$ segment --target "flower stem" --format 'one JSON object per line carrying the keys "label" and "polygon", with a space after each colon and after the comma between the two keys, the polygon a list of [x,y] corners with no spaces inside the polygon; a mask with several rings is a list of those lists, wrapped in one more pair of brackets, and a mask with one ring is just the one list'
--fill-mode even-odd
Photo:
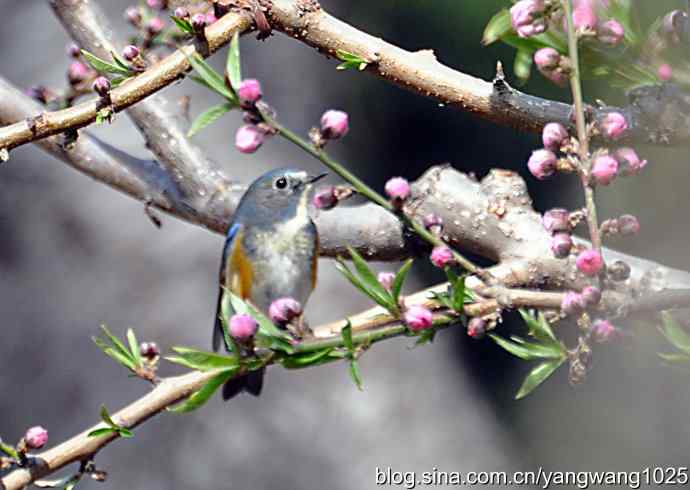
{"label": "flower stem", "polygon": [[572,0],[562,0],[567,22],[567,32],[569,56],[571,60],[570,82],[573,99],[579,147],[579,155],[581,163],[580,174],[585,196],[586,214],[590,237],[593,247],[600,252],[602,247],[593,187],[589,181],[589,177],[591,169],[591,160],[589,150],[589,137],[586,125],[582,92],[578,47],[578,38],[574,26],[572,15]]}

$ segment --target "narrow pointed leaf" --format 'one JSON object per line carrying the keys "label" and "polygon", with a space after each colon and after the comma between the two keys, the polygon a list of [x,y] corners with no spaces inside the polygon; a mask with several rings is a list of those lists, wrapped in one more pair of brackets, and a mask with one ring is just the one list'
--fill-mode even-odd
{"label": "narrow pointed leaf", "polygon": [[333,352],[333,348],[327,348],[311,353],[295,354],[286,357],[281,360],[282,365],[287,369],[296,369],[319,365],[334,360],[329,356]]}
{"label": "narrow pointed leaf", "polygon": [[121,58],[120,58],[118,54],[113,51],[110,51],[111,55],[115,64],[123,70],[127,71],[128,74],[132,74],[129,72],[131,72],[130,68],[126,62]]}
{"label": "narrow pointed leaf", "polygon": [[237,369],[230,369],[232,370],[223,371],[214,377],[199,390],[195,392],[183,402],[169,409],[171,412],[182,413],[190,412],[199,408],[205,404],[217,390],[221,386],[227,381],[233,377]]}
{"label": "narrow pointed leaf", "polygon": [[513,71],[520,84],[524,84],[529,80],[533,63],[533,58],[532,51],[523,49],[517,50],[513,65]]}
{"label": "narrow pointed leaf", "polygon": [[111,427],[105,427],[103,428],[99,428],[92,431],[87,434],[87,437],[96,437],[104,435],[110,435],[108,434],[118,433],[118,429]]}
{"label": "narrow pointed leaf", "polygon": [[187,347],[176,346],[171,349],[179,356],[171,356],[168,360],[184,365],[189,368],[204,371],[221,368],[231,368],[239,366],[239,362],[236,357],[223,355],[199,350]]}
{"label": "narrow pointed leaf", "polygon": [[355,359],[351,359],[349,369],[350,375],[357,387],[361,391],[363,391],[363,382],[359,368],[358,361]]}
{"label": "narrow pointed leaf", "polygon": [[128,429],[123,427],[118,427],[117,432],[120,437],[127,438],[132,438],[133,436],[133,432]]}
{"label": "narrow pointed leaf", "polygon": [[213,106],[203,112],[194,119],[187,134],[188,138],[193,136],[200,131],[217,120],[235,106],[229,103],[224,103]]}
{"label": "narrow pointed leaf", "polygon": [[560,350],[557,349],[553,346],[548,346],[540,344],[536,344],[525,342],[517,343],[501,337],[495,334],[489,334],[490,338],[505,350],[517,357],[525,360],[548,359],[561,359],[563,356]]}
{"label": "narrow pointed leaf", "polygon": [[362,257],[352,248],[348,246],[348,251],[351,255],[352,261],[361,281],[367,289],[369,295],[380,305],[390,310],[397,308],[390,293],[380,284],[376,276]]}
{"label": "narrow pointed leaf", "polygon": [[232,102],[236,101],[234,94],[232,94],[225,84],[223,77],[218,73],[198,55],[194,54],[193,56],[187,56],[188,60],[205,85]]}
{"label": "narrow pointed leaf", "polygon": [[662,314],[662,318],[663,324],[660,330],[667,340],[677,348],[683,352],[690,353],[690,337],[681,326],[673,317],[669,312],[665,311]]}
{"label": "narrow pointed leaf", "polygon": [[108,425],[113,428],[117,428],[119,427],[112,419],[109,414],[105,405],[101,405],[100,414],[101,419]]}
{"label": "narrow pointed leaf", "polygon": [[239,45],[239,33],[236,31],[232,38],[228,52],[228,55],[226,65],[226,72],[232,88],[236,93],[242,79],[241,74],[240,48]]}
{"label": "narrow pointed leaf", "polygon": [[503,9],[493,16],[485,28],[482,38],[482,44],[487,45],[491,44],[500,39],[506,34],[512,31],[512,26],[510,13],[507,9]]}
{"label": "narrow pointed leaf", "polygon": [[94,69],[100,73],[109,73],[123,75],[127,76],[130,75],[130,71],[115,64],[110,63],[100,58],[85,50],[81,50],[82,54],[86,60]]}
{"label": "narrow pointed leaf", "polygon": [[396,274],[391,288],[391,292],[394,300],[397,303],[405,280],[413,263],[413,259],[408,259],[401,267]]}
{"label": "narrow pointed leaf", "polygon": [[182,19],[175,16],[171,16],[171,18],[175,24],[176,24],[180,31],[187,34],[193,34],[194,31],[192,26],[190,22],[185,19]]}
{"label": "narrow pointed leaf", "polygon": [[132,357],[131,353],[127,348],[122,341],[111,333],[108,328],[102,324],[101,329],[108,339],[112,343],[113,347],[123,355],[128,358],[133,362],[134,360]]}
{"label": "narrow pointed leaf", "polygon": [[136,370],[136,366],[133,360],[128,356],[123,355],[121,352],[110,347],[106,347],[103,352],[114,360],[128,369],[134,372]]}
{"label": "narrow pointed leaf", "polygon": [[345,348],[352,354],[354,347],[352,336],[352,327],[350,322],[348,318],[347,325],[341,330],[341,334]]}
{"label": "narrow pointed leaf", "polygon": [[690,364],[690,356],[683,354],[658,353],[659,357],[665,361],[669,363],[682,364]]}
{"label": "narrow pointed leaf", "polygon": [[139,345],[134,332],[130,327],[127,331],[127,337],[130,349],[132,355],[136,365],[140,366],[143,364],[140,351]]}
{"label": "narrow pointed leaf", "polygon": [[564,359],[559,360],[554,360],[541,363],[528,374],[515,397],[517,399],[521,399],[528,395],[548,378],[564,361]]}
{"label": "narrow pointed leaf", "polygon": [[556,337],[546,319],[541,312],[537,318],[530,312],[524,309],[519,309],[519,313],[527,325],[529,334],[535,338],[547,342],[558,342]]}

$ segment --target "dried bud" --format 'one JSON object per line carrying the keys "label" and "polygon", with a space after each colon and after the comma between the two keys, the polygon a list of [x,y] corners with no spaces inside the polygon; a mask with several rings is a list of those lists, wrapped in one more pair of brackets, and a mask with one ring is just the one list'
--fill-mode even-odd
{"label": "dried bud", "polygon": [[27,96],[44,104],[48,102],[49,92],[45,87],[40,85],[36,85],[28,88],[24,92]]}
{"label": "dried bud", "polygon": [[620,139],[628,128],[628,126],[624,115],[618,112],[608,112],[601,123],[601,130],[604,136],[609,139],[614,141]]}
{"label": "dried bud", "polygon": [[264,135],[255,125],[244,125],[237,130],[235,137],[235,145],[238,150],[243,153],[253,153],[264,143]]}
{"label": "dried bud", "polygon": [[554,234],[551,240],[550,248],[556,258],[566,258],[568,257],[573,246],[573,242],[571,237],[569,233],[558,232]]}
{"label": "dried bud", "polygon": [[595,341],[599,343],[604,343],[614,339],[617,334],[617,330],[608,320],[598,319],[593,322],[591,330]]}
{"label": "dried bud", "polygon": [[28,429],[24,435],[24,439],[28,448],[33,449],[40,449],[47,443],[48,439],[48,431],[44,428],[40,426],[35,426]]}
{"label": "dried bud", "polygon": [[561,306],[561,310],[566,316],[570,316],[579,315],[583,313],[585,309],[585,300],[583,296],[579,293],[572,291],[568,291],[565,295],[562,301]]}
{"label": "dried bud", "polygon": [[621,215],[618,219],[618,231],[623,235],[633,235],[638,233],[640,229],[640,224],[637,218],[632,215],[627,214],[625,215]]}
{"label": "dried bud", "polygon": [[86,80],[90,75],[90,70],[87,65],[79,61],[75,61],[69,64],[67,75],[69,81],[71,85],[76,85]]}
{"label": "dried bud", "polygon": [[303,311],[302,306],[299,302],[292,298],[285,297],[276,300],[272,302],[269,308],[269,317],[276,325],[285,325],[301,315]]}
{"label": "dried bud", "polygon": [[546,23],[542,16],[545,9],[545,5],[543,0],[520,0],[510,8],[511,22],[513,27],[520,37],[528,37],[542,33],[546,30]]}
{"label": "dried bud", "polygon": [[474,317],[469,320],[467,328],[467,335],[475,339],[479,339],[483,338],[486,332],[486,321],[479,317]]}
{"label": "dried bud", "polygon": [[379,283],[387,290],[391,290],[396,275],[392,272],[380,272],[377,277]]}
{"label": "dried bud", "polygon": [[415,305],[409,307],[404,314],[404,320],[407,326],[413,331],[417,332],[428,328],[433,325],[433,316],[430,310],[422,306]]}
{"label": "dried bud", "polygon": [[393,177],[386,182],[384,190],[390,199],[397,201],[403,201],[407,199],[410,195],[411,190],[409,182],[405,179],[401,177]]}
{"label": "dried bud", "polygon": [[153,359],[159,356],[160,352],[159,348],[155,342],[142,342],[139,347],[142,356],[148,359]]}
{"label": "dried bud", "polygon": [[615,157],[621,165],[621,173],[625,176],[637,175],[647,164],[647,160],[641,160],[633,148],[624,147],[619,149],[615,153]]}
{"label": "dried bud", "polygon": [[556,156],[552,151],[544,149],[540,149],[533,152],[528,162],[528,167],[533,176],[540,180],[542,180],[552,175],[556,169],[557,160]]}
{"label": "dried bud", "polygon": [[625,31],[621,23],[616,20],[609,20],[600,25],[598,29],[597,36],[598,40],[603,43],[609,45],[614,46],[620,43],[624,39]]}
{"label": "dried bud", "polygon": [[581,295],[584,301],[585,306],[589,308],[593,307],[599,304],[602,296],[601,292],[598,287],[592,286],[588,286],[582,289]]}
{"label": "dried bud", "polygon": [[93,84],[93,89],[98,95],[102,97],[106,97],[109,93],[111,88],[111,83],[107,78],[103,76],[98,76],[95,80]]}
{"label": "dried bud", "polygon": [[181,19],[185,19],[189,17],[189,11],[184,7],[177,7],[174,11],[173,15],[177,18]]}
{"label": "dried bud", "polygon": [[601,255],[597,250],[592,249],[588,249],[581,252],[576,259],[576,265],[579,271],[588,276],[595,276],[601,271],[604,265],[603,259]]}
{"label": "dried bud", "polygon": [[135,6],[130,6],[125,11],[125,17],[128,22],[137,27],[141,24],[142,20],[142,16],[140,8]]}
{"label": "dried bud", "polygon": [[598,185],[609,185],[615,178],[618,172],[618,161],[610,155],[600,155],[594,159],[591,171],[591,175],[594,183]]}
{"label": "dried bud", "polygon": [[544,128],[542,134],[542,140],[545,148],[552,151],[559,151],[564,142],[566,142],[568,138],[568,132],[562,124],[558,123],[548,123]]}
{"label": "dried bud", "polygon": [[130,62],[134,60],[140,55],[140,51],[138,47],[134,45],[127,45],[123,50],[122,54],[124,59]]}
{"label": "dried bud", "polygon": [[542,219],[542,223],[545,229],[552,234],[558,232],[570,232],[572,229],[570,221],[570,214],[567,209],[559,208],[554,208],[544,213]]}
{"label": "dried bud", "polygon": [[626,280],[630,277],[631,269],[629,265],[622,261],[618,260],[608,265],[607,269],[607,273],[610,279],[617,282],[621,282]]}
{"label": "dried bud", "polygon": [[77,44],[73,43],[69,43],[66,49],[68,56],[72,57],[73,58],[79,58],[81,54],[81,52],[80,48]]}
{"label": "dried bud", "polygon": [[149,20],[146,25],[146,30],[150,36],[154,36],[160,33],[164,29],[165,25],[164,21],[159,17],[155,16],[150,19]]}
{"label": "dried bud", "polygon": [[320,123],[322,136],[326,139],[337,139],[341,138],[347,134],[349,130],[349,118],[347,113],[337,110],[328,110],[322,115]]}
{"label": "dried bud", "polygon": [[448,246],[443,245],[434,247],[430,255],[430,259],[434,266],[439,268],[443,268],[450,264],[451,266],[454,261],[454,257],[452,251]]}
{"label": "dried bud", "polygon": [[234,314],[229,321],[228,330],[231,337],[239,341],[247,340],[254,336],[258,329],[258,324],[254,318],[247,314]]}
{"label": "dried bud", "polygon": [[332,186],[327,186],[319,189],[315,193],[312,200],[313,205],[318,209],[324,210],[328,210],[333,208],[339,203],[338,195],[336,187]]}
{"label": "dried bud", "polygon": [[240,82],[237,92],[240,103],[243,108],[248,109],[252,108],[256,102],[260,100],[262,96],[262,92],[260,82],[255,79],[245,79]]}
{"label": "dried bud", "polygon": [[203,31],[207,24],[206,22],[206,18],[205,14],[197,13],[192,16],[190,22],[194,31],[198,33]]}
{"label": "dried bud", "polygon": [[671,65],[667,63],[664,63],[659,66],[657,70],[657,74],[659,79],[666,82],[671,80],[673,77],[673,69]]}

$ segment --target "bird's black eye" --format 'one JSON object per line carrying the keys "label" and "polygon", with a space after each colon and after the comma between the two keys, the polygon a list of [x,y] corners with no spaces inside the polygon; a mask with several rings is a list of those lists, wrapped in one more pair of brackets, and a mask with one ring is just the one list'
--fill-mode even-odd
{"label": "bird's black eye", "polygon": [[287,182],[286,178],[282,177],[275,181],[275,187],[278,189],[284,189],[286,188],[288,183]]}

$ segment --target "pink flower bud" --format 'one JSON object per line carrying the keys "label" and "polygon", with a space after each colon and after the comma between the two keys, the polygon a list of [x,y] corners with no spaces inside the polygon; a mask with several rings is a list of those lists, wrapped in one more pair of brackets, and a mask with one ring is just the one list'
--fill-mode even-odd
{"label": "pink flower bud", "polygon": [[556,258],[564,258],[568,257],[573,246],[573,242],[571,237],[569,233],[558,232],[554,234],[551,240],[550,248],[552,252]]}
{"label": "pink flower bud", "polygon": [[280,298],[272,302],[269,308],[269,317],[276,325],[285,325],[301,315],[303,311],[301,303],[292,298],[286,297],[284,298]]}
{"label": "pink flower bud", "polygon": [[173,15],[177,18],[181,19],[185,19],[190,16],[189,15],[189,11],[184,7],[177,7],[174,11]]}
{"label": "pink flower bud", "polygon": [[75,61],[69,64],[67,75],[69,81],[73,86],[84,81],[88,78],[90,74],[90,70],[87,65],[79,61]]}
{"label": "pink flower bud", "polygon": [[538,69],[542,72],[546,70],[549,71],[556,69],[559,65],[561,60],[561,55],[556,49],[549,47],[545,47],[547,48],[542,48],[536,51],[534,55],[534,61]]}
{"label": "pink flower bud", "polygon": [[258,329],[258,324],[254,318],[247,314],[235,314],[230,319],[228,329],[231,337],[237,340],[246,340],[254,336]]}
{"label": "pink flower bud", "polygon": [[312,202],[314,206],[318,209],[324,210],[328,210],[334,208],[338,203],[338,198],[335,186],[326,186],[316,191],[313,197]]}
{"label": "pink flower bud", "polygon": [[142,15],[139,7],[132,6],[125,9],[125,17],[128,22],[135,26],[139,26],[142,20]]}
{"label": "pink flower bud", "polygon": [[431,262],[438,268],[443,268],[448,265],[450,265],[454,262],[454,258],[452,250],[447,246],[442,245],[434,247],[431,253],[430,258]]}
{"label": "pink flower bud", "polygon": [[146,29],[150,36],[154,36],[161,32],[164,29],[165,25],[164,21],[158,16],[153,17],[147,22]]}
{"label": "pink flower bud", "polygon": [[647,164],[647,160],[641,160],[633,148],[624,147],[617,150],[615,153],[616,158],[622,166],[621,171],[624,176],[628,176],[635,175],[641,171]]}
{"label": "pink flower bud", "polygon": [[596,342],[600,343],[604,343],[609,341],[615,338],[617,334],[617,329],[607,320],[597,319],[599,320],[595,320],[592,326],[592,334]]}
{"label": "pink flower bud", "polygon": [[156,10],[164,10],[167,6],[167,1],[163,0],[147,0],[146,2],[149,8]]}
{"label": "pink flower bud", "polygon": [[533,152],[528,162],[528,167],[533,176],[540,180],[542,180],[552,175],[556,169],[557,160],[556,156],[552,151],[544,149],[540,149]]}
{"label": "pink flower bud", "polygon": [[624,115],[618,112],[609,112],[604,118],[601,123],[601,129],[604,136],[611,140],[616,140],[620,139],[628,128],[628,126]]}
{"label": "pink flower bud", "polygon": [[385,289],[390,290],[392,286],[395,279],[395,273],[391,272],[380,272],[377,276],[378,281]]}
{"label": "pink flower bud", "polygon": [[254,153],[263,143],[264,139],[264,135],[255,125],[244,125],[237,130],[235,137],[235,145],[238,150],[243,153]]}
{"label": "pink flower bud", "polygon": [[146,358],[151,359],[156,357],[160,355],[160,350],[155,342],[142,342],[139,347],[141,355]]}
{"label": "pink flower bud", "polygon": [[123,53],[123,58],[128,61],[132,61],[138,57],[140,53],[140,51],[137,46],[133,45],[127,45],[123,50],[122,55]]}
{"label": "pink flower bud", "polygon": [[591,171],[592,178],[597,185],[608,185],[613,181],[617,174],[619,165],[616,159],[609,155],[600,155],[594,159]]}
{"label": "pink flower bud", "polygon": [[24,435],[24,439],[28,448],[33,449],[40,449],[47,443],[48,439],[48,431],[44,428],[40,426],[35,426],[28,429]]}
{"label": "pink flower bud", "polygon": [[585,307],[593,307],[597,305],[601,300],[602,295],[600,289],[594,286],[588,286],[582,289],[581,295],[584,301]]}
{"label": "pink flower bud", "polygon": [[404,315],[404,320],[407,326],[413,331],[417,332],[431,327],[433,323],[433,316],[431,311],[423,306],[413,305],[407,309]]}
{"label": "pink flower bud", "polygon": [[341,138],[347,134],[349,130],[349,118],[347,113],[339,110],[328,110],[322,115],[320,123],[322,136],[326,139],[337,139]]}
{"label": "pink flower bud", "polygon": [[214,10],[208,10],[210,11],[206,13],[205,17],[206,23],[207,25],[211,25],[217,21],[218,20],[213,11]]}
{"label": "pink flower bud", "polygon": [[545,9],[544,0],[520,0],[510,8],[511,22],[513,27],[520,37],[527,37],[541,33],[546,30],[546,24],[544,20],[541,16]]}
{"label": "pink flower bud", "polygon": [[598,22],[598,20],[592,0],[581,0],[575,4],[572,14],[574,28],[579,31],[586,30],[594,30]]}
{"label": "pink flower bud", "polygon": [[260,82],[255,79],[245,79],[240,82],[237,92],[240,102],[243,108],[251,108],[255,103],[261,99],[262,93]]}
{"label": "pink flower bud", "polygon": [[106,77],[100,76],[95,79],[93,84],[93,88],[96,93],[102,97],[105,97],[109,93],[111,86],[110,81]]}
{"label": "pink flower bud", "polygon": [[640,229],[640,224],[637,218],[632,215],[627,214],[619,217],[617,221],[618,221],[618,228],[619,232],[623,235],[633,235],[638,233]]}
{"label": "pink flower bud", "polygon": [[566,316],[577,315],[581,314],[585,309],[585,301],[582,295],[576,292],[572,291],[568,291],[565,295],[562,301],[561,306],[561,310]]}
{"label": "pink flower bud", "polygon": [[542,134],[542,140],[545,148],[552,151],[559,151],[564,142],[568,139],[568,132],[562,124],[558,123],[548,123],[544,128]]}
{"label": "pink flower bud", "polygon": [[623,26],[616,20],[609,20],[600,25],[598,29],[597,36],[598,40],[603,43],[609,45],[614,46],[620,43],[624,39],[625,31]]}
{"label": "pink flower bud", "polygon": [[604,265],[603,259],[601,255],[597,250],[592,249],[588,249],[581,252],[576,259],[576,265],[579,271],[588,276],[595,276],[601,271]]}
{"label": "pink flower bud", "polygon": [[673,69],[670,64],[664,63],[658,67],[657,72],[659,79],[663,81],[668,81],[672,79],[673,75]]}
{"label": "pink flower bud", "polygon": [[486,332],[486,321],[479,317],[474,317],[469,320],[467,328],[467,335],[475,339],[479,339],[483,338]]}
{"label": "pink flower bud", "polygon": [[570,232],[572,228],[569,217],[571,216],[567,209],[560,208],[554,208],[544,213],[542,219],[542,223],[545,229],[550,233],[563,232]]}
{"label": "pink flower bud", "polygon": [[401,177],[393,177],[387,181],[384,188],[386,193],[391,199],[403,201],[409,197],[411,190],[409,183],[407,180]]}
{"label": "pink flower bud", "polygon": [[79,46],[74,43],[72,43],[68,45],[66,50],[68,55],[69,56],[73,58],[77,58],[81,55],[81,51]]}
{"label": "pink flower bud", "polygon": [[195,32],[201,32],[206,26],[206,16],[201,13],[197,13],[192,16],[190,22]]}
{"label": "pink flower bud", "polygon": [[437,214],[430,213],[423,218],[423,224],[426,229],[430,230],[437,227],[439,228],[443,226],[443,222],[441,218]]}

